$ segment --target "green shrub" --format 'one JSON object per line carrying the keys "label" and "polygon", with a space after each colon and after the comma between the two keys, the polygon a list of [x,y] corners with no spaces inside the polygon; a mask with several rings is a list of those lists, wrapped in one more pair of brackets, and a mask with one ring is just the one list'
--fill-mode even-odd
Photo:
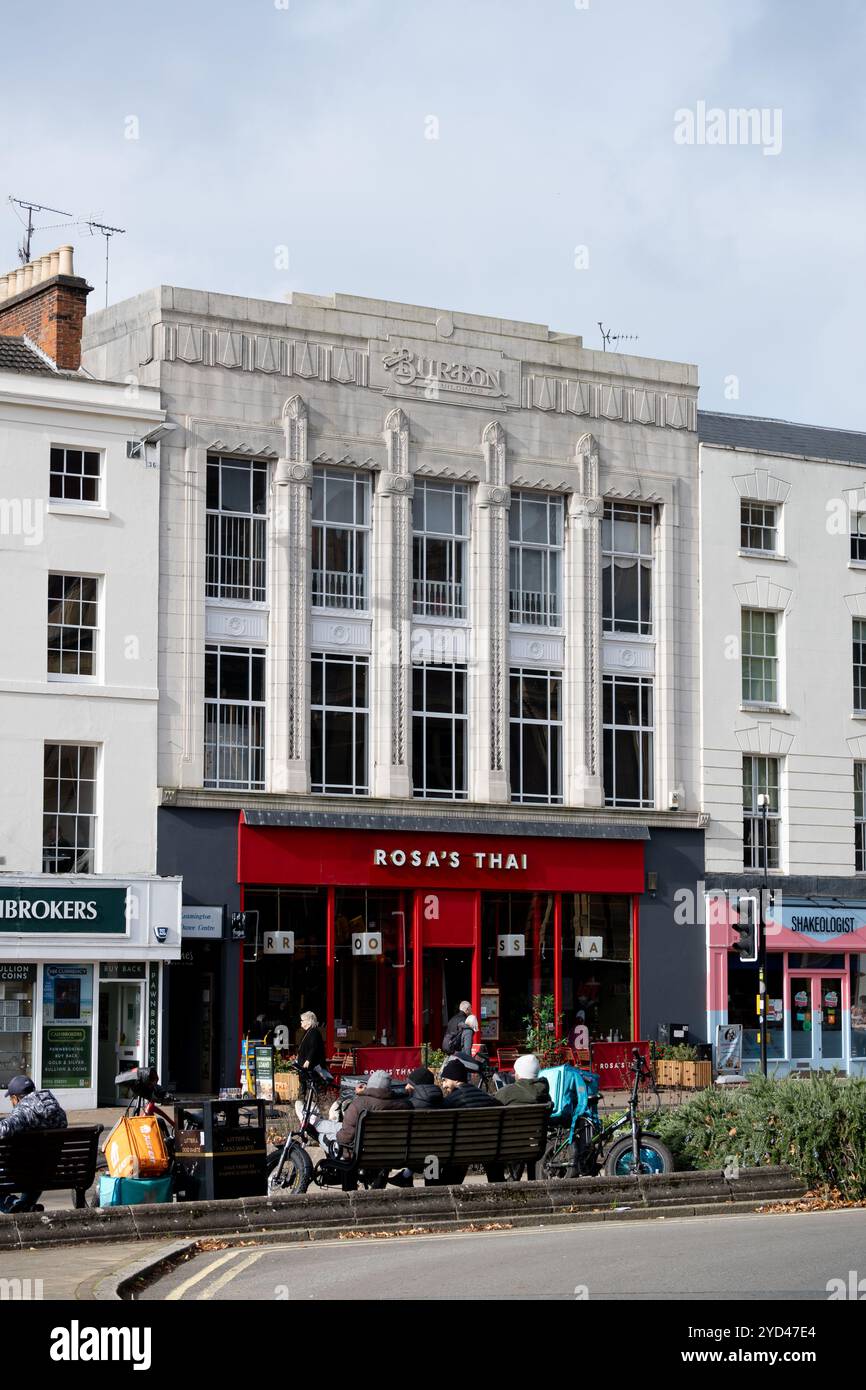
{"label": "green shrub", "polygon": [[661,1044],[656,1046],[655,1056],[662,1060],[687,1061],[698,1061],[698,1048],[688,1044]]}
{"label": "green shrub", "polygon": [[838,1080],[833,1073],[818,1073],[796,1078],[751,1077],[747,1086],[707,1089],[677,1108],[659,1114],[651,1127],[671,1148],[679,1167],[703,1169],[724,1167],[733,1156],[741,1166],[789,1164],[806,1182],[810,1189],[837,1188],[846,1199],[866,1198],[866,1079]]}

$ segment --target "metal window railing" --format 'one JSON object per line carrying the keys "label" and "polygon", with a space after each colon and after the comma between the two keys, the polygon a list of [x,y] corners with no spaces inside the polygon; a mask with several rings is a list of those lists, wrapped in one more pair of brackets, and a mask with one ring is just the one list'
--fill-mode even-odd
{"label": "metal window railing", "polygon": [[543,592],[520,589],[511,589],[510,594],[510,623],[537,626],[560,626],[559,599],[557,592],[547,591]]}
{"label": "metal window railing", "polygon": [[264,772],[264,726],[265,710],[263,706],[206,701],[205,718],[205,786],[217,788],[263,789],[265,785]]}
{"label": "metal window railing", "polygon": [[352,573],[323,569],[312,569],[312,602],[315,607],[319,607],[357,610],[366,608],[366,576],[362,573]]}
{"label": "metal window railing", "polygon": [[413,610],[416,615],[455,618],[464,618],[466,614],[463,583],[459,581],[447,581],[414,579],[413,584]]}
{"label": "metal window railing", "polygon": [[207,517],[206,552],[206,597],[245,601],[264,602],[266,597],[266,518],[218,513],[209,513]]}

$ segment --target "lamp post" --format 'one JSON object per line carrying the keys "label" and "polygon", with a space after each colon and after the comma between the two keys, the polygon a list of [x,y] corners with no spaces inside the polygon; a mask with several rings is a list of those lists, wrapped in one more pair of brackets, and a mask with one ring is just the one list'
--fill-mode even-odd
{"label": "lamp post", "polygon": [[758,979],[759,983],[758,1010],[760,1034],[760,1059],[762,1075],[768,1077],[767,1036],[766,958],[765,907],[768,889],[768,860],[769,856],[768,829],[769,794],[758,794],[758,806],[762,814],[763,846],[763,880],[756,926],[758,937]]}

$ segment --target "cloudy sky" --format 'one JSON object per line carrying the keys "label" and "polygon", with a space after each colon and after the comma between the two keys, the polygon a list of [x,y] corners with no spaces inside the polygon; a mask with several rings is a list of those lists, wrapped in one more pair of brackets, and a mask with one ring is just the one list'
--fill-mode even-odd
{"label": "cloudy sky", "polygon": [[[135,7],[112,0],[44,1],[4,15],[4,184],[1,191],[127,228],[112,244],[111,300],[162,282],[275,299],[292,289],[347,292],[546,323],[600,348],[599,324],[638,337],[629,350],[699,364],[704,406],[866,430],[863,366],[866,88],[862,78],[866,7],[861,0],[441,0],[155,0]],[[92,309],[103,304],[103,241],[81,228],[44,230],[34,241],[33,255],[74,240],[77,267],[93,283]],[[754,143],[736,142],[737,127],[711,113],[741,108],[764,111],[764,135]],[[11,205],[0,203],[3,269],[14,266],[21,228]]]}

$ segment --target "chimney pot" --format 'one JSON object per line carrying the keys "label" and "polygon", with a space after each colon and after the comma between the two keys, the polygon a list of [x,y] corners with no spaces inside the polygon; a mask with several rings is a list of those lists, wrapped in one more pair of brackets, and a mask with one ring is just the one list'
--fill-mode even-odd
{"label": "chimney pot", "polygon": [[26,263],[22,269],[22,289],[26,289],[30,287],[32,283],[33,271],[33,267],[32,263]]}
{"label": "chimney pot", "polygon": [[73,247],[70,245],[60,247],[58,252],[59,258],[59,268],[58,273],[63,275],[74,276],[73,261]]}
{"label": "chimney pot", "polygon": [[31,263],[31,285],[35,285],[41,282],[42,274],[42,262],[40,257]]}
{"label": "chimney pot", "polygon": [[59,272],[59,261],[60,255],[59,251],[54,251],[49,254],[49,278],[56,276]]}
{"label": "chimney pot", "polygon": [[0,302],[7,297],[7,284],[8,276],[5,275],[0,278]]}

